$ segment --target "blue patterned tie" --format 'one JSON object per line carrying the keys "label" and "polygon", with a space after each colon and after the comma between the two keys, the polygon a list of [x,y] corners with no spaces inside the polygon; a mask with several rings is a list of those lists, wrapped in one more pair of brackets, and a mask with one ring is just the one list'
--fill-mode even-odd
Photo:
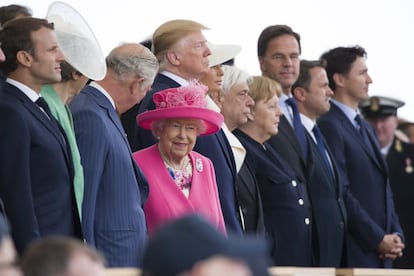
{"label": "blue patterned tie", "polygon": [[314,134],[317,144],[319,150],[325,162],[325,163],[329,170],[332,176],[334,176],[333,169],[330,161],[328,157],[328,153],[325,146],[322,136],[321,132],[318,126],[315,123],[314,129],[313,127],[312,131]]}
{"label": "blue patterned tie", "polygon": [[371,154],[375,155],[374,149],[370,139],[369,138],[367,129],[360,115],[358,113],[355,117],[355,120],[358,124],[359,128],[359,132],[361,135],[366,145],[371,153]]}
{"label": "blue patterned tie", "polygon": [[285,101],[291,108],[293,113],[293,124],[294,130],[298,139],[298,141],[302,149],[303,155],[304,153],[304,158],[307,159],[308,147],[308,146],[303,126],[301,122],[301,121],[298,108],[293,96]]}

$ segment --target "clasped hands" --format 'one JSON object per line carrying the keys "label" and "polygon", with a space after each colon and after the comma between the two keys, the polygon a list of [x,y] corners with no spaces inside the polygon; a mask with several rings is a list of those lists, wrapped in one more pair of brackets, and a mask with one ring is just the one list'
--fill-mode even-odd
{"label": "clasped hands", "polygon": [[379,245],[377,249],[379,254],[379,258],[384,259],[382,260],[389,259],[394,260],[398,257],[401,257],[403,254],[403,250],[405,246],[402,242],[401,237],[396,234],[386,234],[383,239]]}

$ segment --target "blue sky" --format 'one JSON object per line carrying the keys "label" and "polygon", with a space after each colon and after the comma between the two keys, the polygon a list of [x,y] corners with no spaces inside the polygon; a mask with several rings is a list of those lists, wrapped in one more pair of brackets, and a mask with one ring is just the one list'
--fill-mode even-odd
{"label": "blue sky", "polygon": [[[413,74],[414,56],[413,57],[414,42],[412,31],[414,24],[414,18],[410,12],[411,1],[401,0],[386,1],[350,0],[345,1],[335,0],[298,0],[280,1],[258,0],[251,1],[221,0],[202,1],[198,0],[168,0],[148,1],[128,0],[102,1],[96,6],[93,1],[77,0],[66,0],[65,2],[77,9],[85,18],[94,31],[105,55],[114,47],[122,42],[139,42],[147,37],[161,24],[167,20],[181,18],[197,20],[210,28],[206,35],[208,39],[215,43],[228,43],[239,44],[243,49],[236,59],[237,66],[253,75],[260,74],[256,53],[257,38],[262,30],[269,25],[278,24],[288,24],[302,36],[302,59],[317,59],[321,53],[333,47],[339,46],[362,45],[367,51],[369,72],[374,81],[370,88],[370,95],[381,95],[395,97],[407,103],[399,112],[400,117],[414,121],[414,89],[409,81],[414,78]],[[15,3],[30,6],[36,17],[45,17],[48,6],[54,1],[42,0],[2,0],[1,5]]]}

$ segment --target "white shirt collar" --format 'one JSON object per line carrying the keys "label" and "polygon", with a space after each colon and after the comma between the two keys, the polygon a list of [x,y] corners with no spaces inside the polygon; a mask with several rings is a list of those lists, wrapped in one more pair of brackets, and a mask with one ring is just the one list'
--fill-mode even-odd
{"label": "white shirt collar", "polygon": [[164,75],[170,78],[178,83],[182,86],[186,86],[190,83],[187,80],[171,72],[167,71],[161,71],[160,74]]}
{"label": "white shirt collar", "polygon": [[381,153],[385,156],[387,155],[393,143],[393,141],[390,142],[392,143],[390,143],[384,147],[380,149]]}
{"label": "white shirt collar", "polygon": [[343,103],[333,99],[331,99],[331,103],[333,103],[340,108],[355,127],[360,128],[355,120],[355,116],[359,114],[359,111],[354,109]]}
{"label": "white shirt collar", "polygon": [[308,132],[315,142],[316,142],[316,139],[313,133],[313,129],[316,123],[316,122],[311,119],[305,115],[304,116],[301,112],[300,115],[300,116],[302,124],[306,130]]}
{"label": "white shirt collar", "polygon": [[30,100],[34,102],[40,97],[39,93],[38,93],[26,85],[20,82],[13,79],[7,78],[6,81],[7,82],[21,90]]}

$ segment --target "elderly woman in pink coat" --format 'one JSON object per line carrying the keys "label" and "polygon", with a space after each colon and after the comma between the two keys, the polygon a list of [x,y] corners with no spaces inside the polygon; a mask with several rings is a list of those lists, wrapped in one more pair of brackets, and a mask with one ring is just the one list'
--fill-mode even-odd
{"label": "elderly woman in pink coat", "polygon": [[136,152],[132,156],[145,175],[149,184],[149,196],[144,206],[148,230],[150,235],[164,223],[190,213],[196,213],[202,215],[216,228],[226,233],[223,216],[219,199],[214,169],[211,160],[193,150],[198,135],[208,135],[217,132],[223,123],[223,116],[219,113],[208,109],[205,97],[208,87],[197,83],[191,83],[190,85],[176,88],[171,88],[157,92],[153,97],[156,109],[144,112],[137,116],[137,122],[143,128],[152,130],[153,135],[159,140],[157,144]]}

